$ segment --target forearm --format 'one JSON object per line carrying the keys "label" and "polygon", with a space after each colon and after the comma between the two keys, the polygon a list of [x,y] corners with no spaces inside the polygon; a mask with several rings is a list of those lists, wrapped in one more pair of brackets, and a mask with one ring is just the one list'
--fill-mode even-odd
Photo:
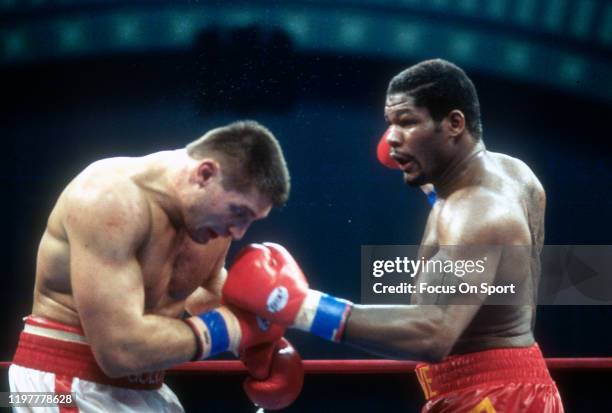
{"label": "forearm", "polygon": [[453,317],[446,306],[420,305],[398,305],[392,306],[370,305],[356,305],[348,301],[313,290],[309,290],[292,327],[317,335],[328,340],[337,342],[341,341],[373,353],[392,358],[414,358],[431,361],[440,360],[448,354],[458,334],[461,324],[452,322]]}
{"label": "forearm", "polygon": [[185,309],[189,314],[193,315],[209,311],[220,306],[221,304],[221,299],[220,295],[216,295],[202,287],[198,287],[185,301]]}
{"label": "forearm", "polygon": [[366,351],[390,358],[411,359],[415,358],[420,360],[437,361],[445,357],[448,353],[452,345],[452,335],[444,329],[444,312],[440,307],[434,306],[404,305],[400,306],[362,305],[354,305],[349,318],[343,340],[347,344],[358,347]]}
{"label": "forearm", "polygon": [[414,357],[425,360],[438,360],[446,356],[477,310],[475,306],[463,310],[457,306],[359,306],[341,298],[310,289],[301,270],[291,255],[280,245],[267,243],[251,245],[243,250],[231,269],[223,290],[223,297],[226,302],[249,311],[275,323],[304,331],[334,342],[343,341],[369,351],[391,357]]}
{"label": "forearm", "polygon": [[97,360],[103,370],[110,376],[117,377],[151,371],[162,370],[193,359],[197,349],[196,340],[192,330],[183,320],[156,315],[146,315],[120,327],[121,331],[114,334],[108,339],[96,346],[96,343],[91,343]]}

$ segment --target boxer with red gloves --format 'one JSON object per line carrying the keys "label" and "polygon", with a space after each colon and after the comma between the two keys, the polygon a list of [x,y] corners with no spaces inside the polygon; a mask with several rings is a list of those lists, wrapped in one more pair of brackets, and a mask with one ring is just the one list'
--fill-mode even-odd
{"label": "boxer with red gloves", "polygon": [[[300,328],[334,341],[339,340],[377,354],[394,358],[415,358],[429,362],[418,366],[417,374],[427,401],[422,413],[445,412],[466,413],[486,411],[501,413],[564,412],[560,397],[533,336],[539,269],[539,252],[543,245],[546,196],[543,187],[526,164],[509,156],[487,151],[482,140],[479,101],[474,86],[463,70],[449,62],[438,59],[420,63],[401,72],[390,81],[385,102],[385,117],[391,128],[377,147],[377,155],[384,165],[400,170],[407,185],[437,191],[424,232],[421,251],[424,260],[458,263],[478,259],[485,263],[482,271],[475,271],[464,277],[451,271],[421,268],[415,281],[435,287],[430,294],[427,289],[411,294],[411,305],[356,305],[309,289],[301,270],[286,250],[275,244],[248,246],[234,265],[223,290],[227,302],[284,325]],[[481,294],[467,304],[462,294],[443,294],[438,292],[465,284],[477,290],[483,285],[517,285],[511,305],[490,305]],[[491,246],[479,250],[477,258],[470,253],[478,246]],[[517,253],[516,246],[527,247],[528,253]]]}
{"label": "boxer with red gloves", "polygon": [[[9,373],[9,385],[12,392],[51,392],[59,390],[74,394],[81,412],[183,412],[180,401],[163,381],[164,370],[196,358],[200,359],[226,350],[248,354],[253,346],[278,342],[284,328],[257,322],[255,316],[220,305],[221,287],[226,277],[225,260],[231,242],[242,237],[253,222],[267,217],[273,207],[284,205],[290,193],[290,177],[279,142],[269,130],[254,121],[239,121],[208,131],[205,135],[183,147],[138,157],[115,157],[94,162],[73,178],[62,192],[49,215],[38,247],[34,285],[32,316],[27,318]],[[265,368],[273,385],[280,389],[278,375],[269,357]],[[201,315],[183,320],[184,312]],[[207,410],[206,402],[203,398],[199,410]],[[108,390],[108,385],[121,389],[117,392]]]}

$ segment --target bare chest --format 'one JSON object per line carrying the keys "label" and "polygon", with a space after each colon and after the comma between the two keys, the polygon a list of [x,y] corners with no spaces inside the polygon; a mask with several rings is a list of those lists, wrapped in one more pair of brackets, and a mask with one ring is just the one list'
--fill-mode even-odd
{"label": "bare chest", "polygon": [[158,310],[183,302],[197,287],[206,285],[207,281],[216,274],[223,262],[228,243],[227,240],[219,239],[211,241],[203,245],[195,243],[185,234],[174,234],[174,236],[162,237],[150,243],[142,252],[140,258],[145,288],[145,308],[149,310]]}

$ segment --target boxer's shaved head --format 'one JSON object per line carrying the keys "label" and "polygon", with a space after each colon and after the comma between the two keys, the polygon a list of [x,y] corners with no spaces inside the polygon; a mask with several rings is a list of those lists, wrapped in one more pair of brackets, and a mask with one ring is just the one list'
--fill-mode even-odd
{"label": "boxer's shaved head", "polygon": [[387,95],[398,94],[402,93],[413,97],[416,106],[424,107],[428,109],[432,118],[438,123],[453,110],[458,109],[465,115],[467,129],[476,140],[482,139],[482,128],[479,102],[476,90],[472,82],[462,69],[447,61],[440,59],[434,59],[421,62],[402,71],[391,80],[388,87]]}
{"label": "boxer's shaved head", "polygon": [[269,130],[255,121],[240,121],[208,131],[204,136],[186,145],[187,153],[194,159],[214,158],[220,163],[224,176],[223,184],[227,189],[244,190],[253,187],[266,197],[276,206],[282,205],[288,200],[290,189],[290,175],[280,146],[277,140]]}

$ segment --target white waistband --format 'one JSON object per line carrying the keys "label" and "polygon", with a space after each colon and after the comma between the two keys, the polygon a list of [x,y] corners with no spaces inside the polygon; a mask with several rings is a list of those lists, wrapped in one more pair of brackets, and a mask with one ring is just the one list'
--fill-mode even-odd
{"label": "white waistband", "polygon": [[50,338],[59,340],[82,344],[88,344],[86,337],[75,333],[67,332],[49,328],[25,324],[24,328],[24,332],[31,334]]}

